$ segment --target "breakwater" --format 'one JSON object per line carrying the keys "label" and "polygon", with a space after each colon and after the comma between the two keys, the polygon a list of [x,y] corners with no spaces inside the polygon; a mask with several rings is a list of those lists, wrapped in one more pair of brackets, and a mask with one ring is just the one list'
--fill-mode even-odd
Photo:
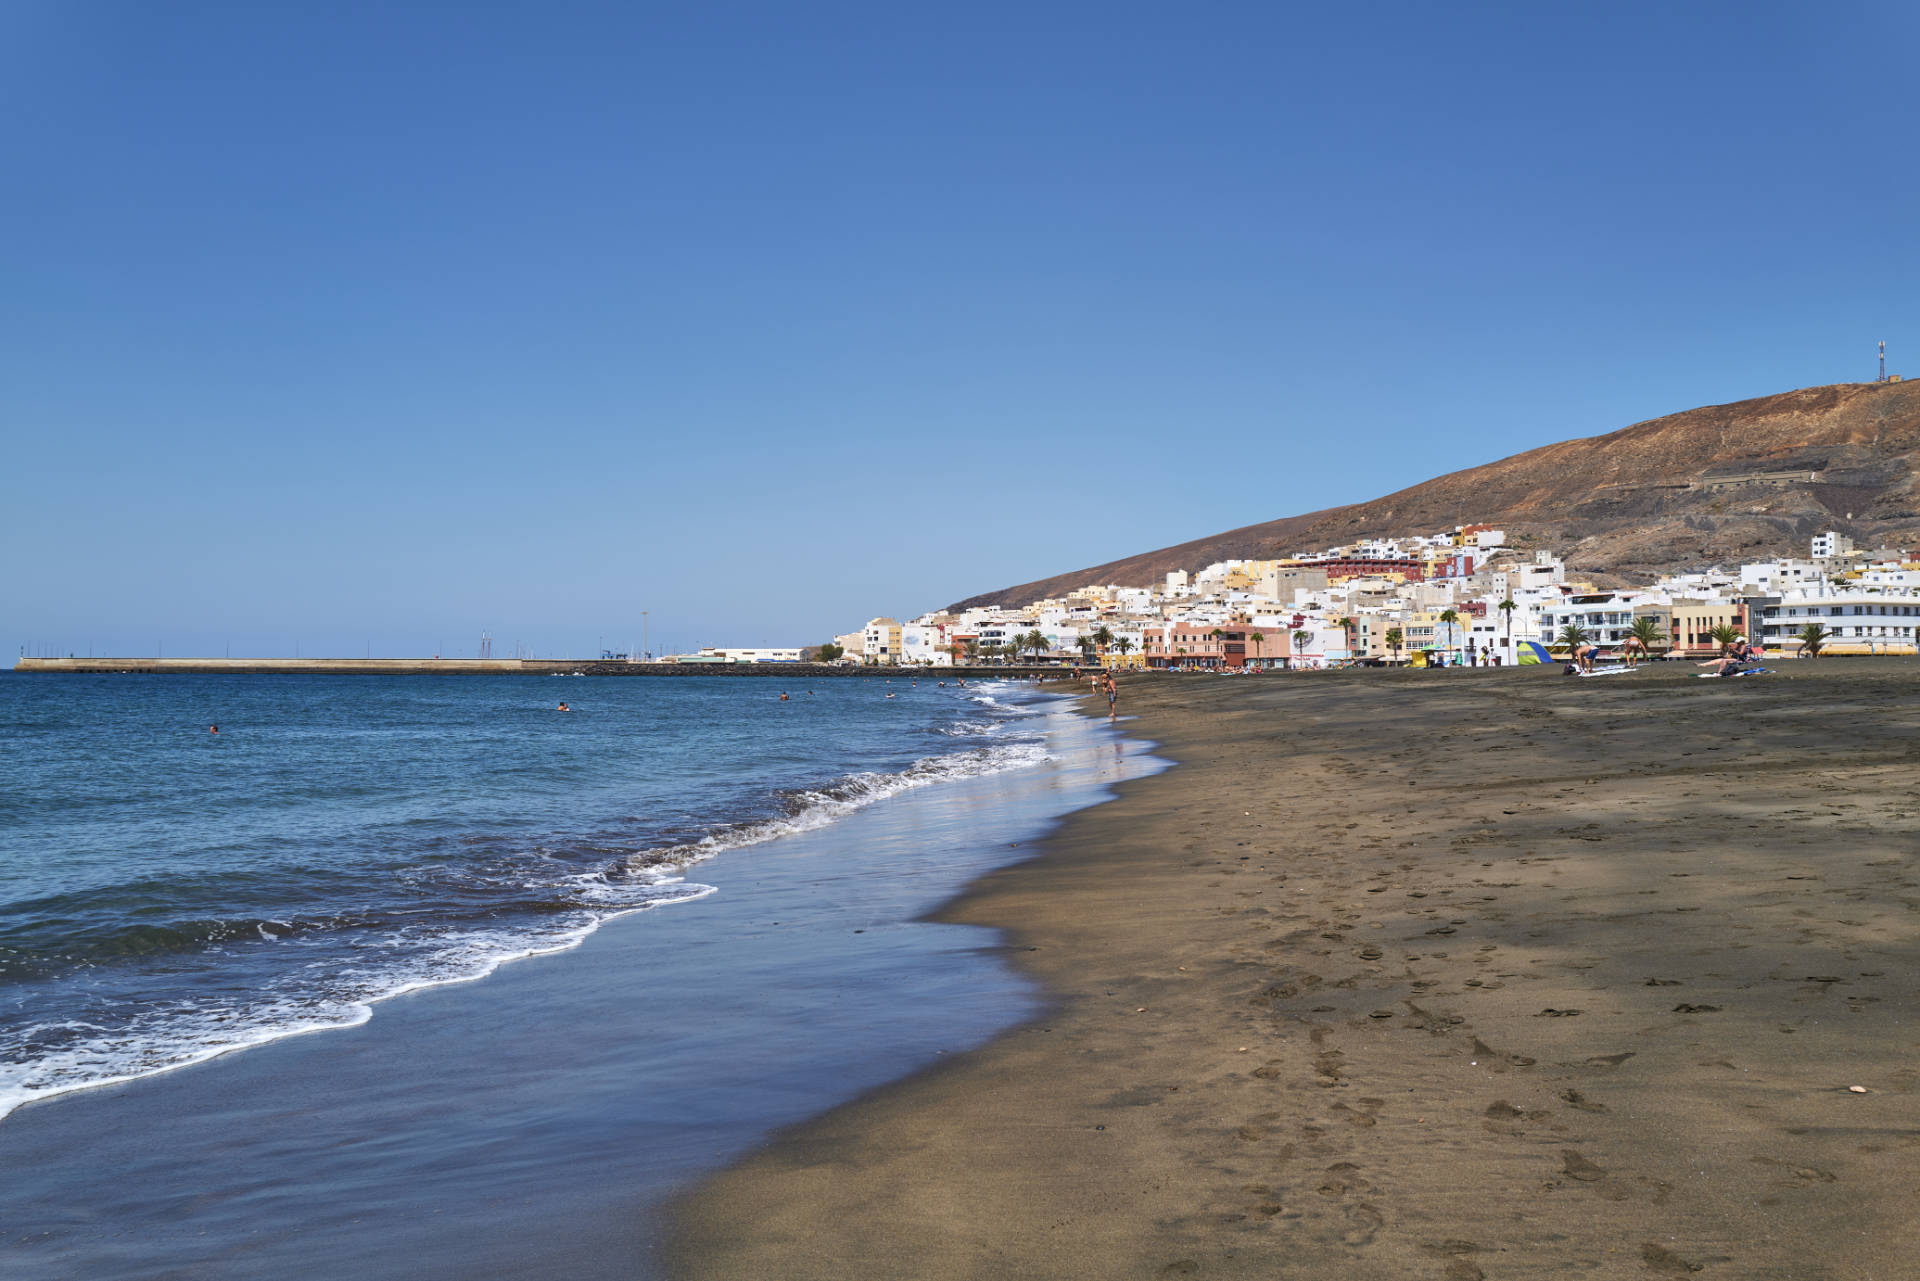
{"label": "breakwater", "polygon": [[913,676],[986,678],[1061,673],[1067,668],[1049,665],[1025,665],[911,668],[813,663],[677,663],[616,660],[531,659],[167,658],[107,657],[21,658],[13,668],[18,673],[155,675],[178,674],[288,675],[293,674],[356,675],[529,675],[636,676],[746,676],[800,678],[824,678]]}

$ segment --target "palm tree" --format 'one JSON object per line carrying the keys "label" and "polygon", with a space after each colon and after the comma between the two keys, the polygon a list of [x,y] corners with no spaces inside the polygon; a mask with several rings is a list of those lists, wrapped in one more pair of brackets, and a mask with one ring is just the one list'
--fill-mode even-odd
{"label": "palm tree", "polygon": [[1176,665],[1184,667],[1184,658],[1188,651],[1184,646],[1176,647],[1176,653],[1181,661]]}
{"label": "palm tree", "polygon": [[1505,642],[1509,658],[1512,658],[1511,634],[1512,616],[1517,607],[1517,602],[1510,597],[1500,601],[1497,607],[1504,615],[1505,627]]}
{"label": "palm tree", "polygon": [[1663,630],[1657,619],[1648,615],[1636,617],[1628,634],[1637,643],[1641,651],[1650,657],[1655,643],[1663,639]]}
{"label": "palm tree", "polygon": [[1439,621],[1448,626],[1448,648],[1454,648],[1454,629],[1459,621],[1459,613],[1455,610],[1450,608],[1439,614]]}
{"label": "palm tree", "polygon": [[1256,661],[1260,660],[1261,654],[1261,650],[1265,637],[1260,631],[1254,631],[1249,634],[1248,640],[1254,647],[1256,651]]}
{"label": "palm tree", "polygon": [[1091,639],[1103,654],[1114,642],[1114,635],[1108,627],[1103,624],[1093,633]]}
{"label": "palm tree", "polygon": [[1566,648],[1571,653],[1588,640],[1588,634],[1585,629],[1575,623],[1568,623],[1564,628],[1555,642],[1557,646]]}
{"label": "palm tree", "polygon": [[1831,635],[1821,623],[1813,622],[1803,627],[1797,635],[1801,646],[1800,653],[1805,656],[1817,658],[1826,641]]}
{"label": "palm tree", "polygon": [[1225,632],[1217,627],[1208,634],[1222,653],[1218,665],[1224,665],[1224,643]]}
{"label": "palm tree", "polygon": [[1113,647],[1119,652],[1123,659],[1126,655],[1134,646],[1131,640],[1123,636],[1116,639],[1112,642]]}
{"label": "palm tree", "polygon": [[1715,626],[1710,630],[1709,635],[1719,645],[1721,654],[1725,655],[1739,638],[1739,631],[1731,623],[1724,623]]}
{"label": "palm tree", "polygon": [[1303,629],[1293,631],[1291,635],[1292,646],[1297,656],[1304,656],[1304,650],[1312,638],[1312,632]]}
{"label": "palm tree", "polygon": [[1404,634],[1401,628],[1395,627],[1387,630],[1384,637],[1385,642],[1393,653],[1396,663],[1398,660],[1398,654],[1404,639]]}
{"label": "palm tree", "polygon": [[977,663],[981,655],[982,647],[978,639],[974,638],[964,642],[965,653],[969,664]]}

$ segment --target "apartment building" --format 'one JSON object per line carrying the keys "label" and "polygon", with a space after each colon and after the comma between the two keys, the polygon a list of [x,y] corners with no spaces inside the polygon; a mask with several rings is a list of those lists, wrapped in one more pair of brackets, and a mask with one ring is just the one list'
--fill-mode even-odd
{"label": "apartment building", "polygon": [[1801,648],[1799,633],[1810,624],[1820,624],[1829,635],[1822,652],[1849,654],[1916,654],[1916,629],[1920,629],[1920,594],[1854,590],[1825,595],[1789,594],[1777,602],[1766,604],[1759,612],[1759,639],[1766,648],[1796,654]]}

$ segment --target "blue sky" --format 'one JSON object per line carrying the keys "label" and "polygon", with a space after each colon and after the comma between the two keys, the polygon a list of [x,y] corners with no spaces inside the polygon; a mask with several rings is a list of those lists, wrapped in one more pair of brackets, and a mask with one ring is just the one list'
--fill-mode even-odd
{"label": "blue sky", "polygon": [[1900,5],[884,5],[10,3],[0,4],[0,516],[0,643],[59,652],[472,653],[481,630],[549,655],[638,642],[644,609],[653,645],[810,643],[865,621],[1264,519],[1375,496],[1449,470],[1692,406],[1873,375],[1873,342],[1888,339],[1895,369],[1920,375],[1912,59],[1917,11]]}

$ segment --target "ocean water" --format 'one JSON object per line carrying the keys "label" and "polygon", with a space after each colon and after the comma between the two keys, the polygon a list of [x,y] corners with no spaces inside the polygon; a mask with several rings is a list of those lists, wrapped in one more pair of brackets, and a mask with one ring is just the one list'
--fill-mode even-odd
{"label": "ocean water", "polygon": [[612,917],[688,905],[713,891],[700,872],[714,855],[829,826],[880,800],[916,789],[1035,766],[1047,757],[1041,709],[1015,687],[906,679],[581,679],[542,677],[6,677],[0,678],[0,1116],[33,1100],[154,1074],[293,1035],[376,1020],[383,1000],[434,985],[482,979],[508,960],[573,948]]}
{"label": "ocean water", "polygon": [[[977,876],[1023,857],[1058,816],[1101,800],[1115,784],[1162,767],[1145,745],[1022,685],[853,680],[788,685],[766,680],[153,679],[0,678],[10,744],[32,743],[28,764],[9,757],[6,823],[17,966],[6,982],[14,1043],[51,1052],[10,1061],[28,1101],[0,1121],[0,1275],[20,1281],[172,1276],[239,1281],[279,1274],[403,1281],[664,1277],[662,1209],[678,1191],[785,1127],[977,1044],[1046,1009],[993,931],[929,920],[928,913]],[[200,740],[217,715],[219,746]]]}

